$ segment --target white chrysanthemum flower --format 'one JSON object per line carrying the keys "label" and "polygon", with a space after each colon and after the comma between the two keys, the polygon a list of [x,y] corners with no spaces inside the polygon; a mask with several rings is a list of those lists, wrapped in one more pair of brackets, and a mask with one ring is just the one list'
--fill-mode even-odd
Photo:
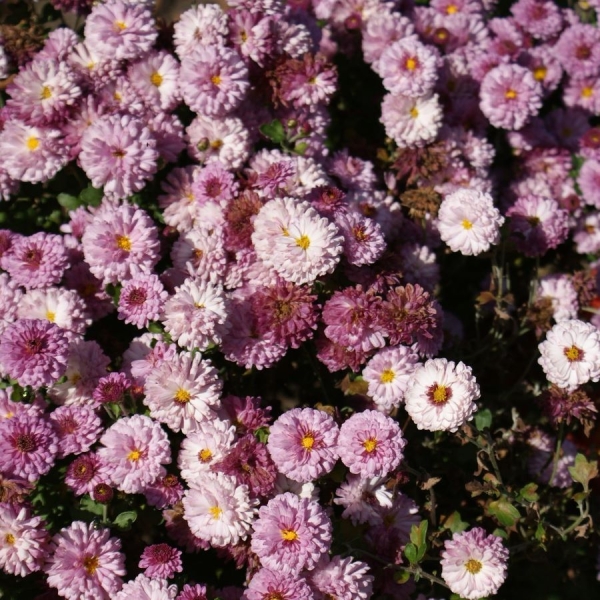
{"label": "white chrysanthemum flower", "polygon": [[223,458],[231,447],[235,437],[235,428],[229,422],[216,418],[199,422],[197,429],[187,435],[182,442],[178,458],[178,464],[182,478],[190,484],[200,480],[203,475],[211,471],[211,466]]}
{"label": "white chrysanthemum flower", "polygon": [[421,147],[435,140],[442,123],[443,112],[437,94],[415,98],[391,94],[387,94],[384,98],[382,104],[382,113],[380,121],[384,125],[387,135],[393,138],[397,145],[402,148],[411,147]]}
{"label": "white chrysanthemum flower", "polygon": [[476,255],[488,250],[491,245],[498,243],[500,236],[500,228],[504,221],[498,210],[494,207],[492,195],[471,189],[460,189],[445,197],[439,209],[437,226],[442,239],[454,252],[460,252],[465,255]]}
{"label": "white chrysanthemum flower", "polygon": [[597,382],[600,378],[600,331],[591,324],[578,320],[565,320],[557,324],[547,333],[546,340],[538,345],[541,355],[538,361],[549,381],[562,388],[572,391],[589,381]]}
{"label": "white chrysanthemum flower", "polygon": [[536,298],[540,299],[549,298],[552,304],[553,316],[556,322],[559,322],[576,318],[579,308],[577,292],[570,278],[565,275],[550,275],[541,279],[536,294]]}
{"label": "white chrysanthemum flower", "polygon": [[467,532],[454,533],[451,540],[446,540],[444,549],[441,554],[442,577],[452,592],[468,600],[475,600],[495,594],[506,578],[506,566],[508,559],[508,549],[504,547],[500,537],[493,535],[489,535],[481,528],[475,528]]}
{"label": "white chrysanthemum flower", "polygon": [[359,475],[349,474],[346,481],[337,490],[334,503],[345,507],[341,517],[351,520],[353,524],[366,523],[377,526],[381,521],[380,508],[391,508],[393,504],[393,494],[386,486],[387,479],[383,477],[364,478]]}
{"label": "white chrysanthemum flower", "polygon": [[474,401],[480,397],[480,390],[470,367],[461,362],[457,364],[442,358],[428,360],[425,364],[420,366],[413,374],[412,379],[405,393],[405,408],[419,429],[424,429],[430,431],[446,431],[455,432],[458,428],[471,419],[477,407]]}
{"label": "white chrysanthemum flower", "polygon": [[368,384],[368,393],[380,411],[389,412],[393,407],[397,407],[403,399],[406,388],[419,360],[418,354],[406,346],[383,348],[369,361],[363,371],[363,378]]}
{"label": "white chrysanthemum flower", "polygon": [[271,200],[261,209],[255,219],[252,239],[258,258],[266,265],[274,269],[284,280],[299,284],[310,283],[319,277],[334,270],[339,261],[342,250],[343,239],[335,225],[319,215],[309,203],[295,200],[291,198]]}
{"label": "white chrysanthemum flower", "polygon": [[203,360],[199,353],[194,355],[188,352],[182,352],[170,360],[161,362],[148,376],[144,385],[145,397],[144,402],[150,409],[150,413],[153,418],[165,424],[174,431],[182,431],[186,434],[196,429],[201,421],[214,418],[213,410],[219,408],[222,382],[219,380],[217,371],[208,360]]}
{"label": "white chrysanthemum flower", "polygon": [[238,543],[239,541],[247,538],[256,515],[256,508],[258,501],[250,498],[247,486],[238,484],[235,478],[219,473],[209,473],[204,476],[185,493],[183,500],[184,516],[192,533],[197,537],[208,542],[215,547],[221,547]]}

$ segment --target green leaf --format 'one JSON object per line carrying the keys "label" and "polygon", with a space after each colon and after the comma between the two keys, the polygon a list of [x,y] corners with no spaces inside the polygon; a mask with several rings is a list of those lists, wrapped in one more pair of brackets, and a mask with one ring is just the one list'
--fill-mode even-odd
{"label": "green leaf", "polygon": [[524,500],[528,502],[534,502],[538,500],[539,496],[537,493],[538,485],[532,482],[523,487],[519,492],[520,497]]}
{"label": "green leaf", "polygon": [[546,541],[547,537],[545,529],[540,521],[536,529],[535,535],[535,539],[540,542],[543,543]]}
{"label": "green leaf", "polygon": [[308,143],[304,142],[300,142],[295,145],[294,149],[294,153],[295,153],[302,156],[304,155],[308,147]]}
{"label": "green leaf", "polygon": [[122,529],[128,529],[132,523],[136,521],[137,517],[137,513],[134,511],[125,511],[116,516],[113,522],[114,525]]}
{"label": "green leaf", "polygon": [[285,139],[285,131],[283,125],[280,121],[276,119],[270,122],[271,123],[266,123],[260,126],[261,133],[271,140],[277,144],[283,143]]}
{"label": "green leaf", "polygon": [[102,189],[95,188],[90,185],[80,193],[79,198],[80,202],[83,204],[95,207],[99,206],[102,200],[104,194]]}
{"label": "green leaf", "polygon": [[459,512],[455,511],[444,521],[443,526],[444,528],[448,529],[453,533],[461,532],[467,529],[469,525],[468,522],[463,521]]}
{"label": "green leaf", "polygon": [[520,514],[517,508],[516,508],[505,498],[500,498],[499,500],[491,501],[488,506],[488,513],[493,516],[503,525],[507,527],[513,527],[520,518]]}
{"label": "green leaf", "polygon": [[588,490],[590,480],[598,476],[598,470],[597,461],[590,461],[588,462],[584,455],[578,453],[576,456],[574,465],[568,469],[574,481],[581,483],[586,491]]}
{"label": "green leaf", "polygon": [[91,497],[87,496],[81,499],[80,504],[80,508],[85,511],[93,513],[93,514],[102,516],[104,511],[104,505],[94,501]]}
{"label": "green leaf", "polygon": [[423,557],[426,551],[427,547],[427,538],[428,520],[422,520],[419,525],[412,525],[410,533],[410,539],[412,543],[416,547],[417,555],[417,563]]}
{"label": "green leaf", "polygon": [[163,327],[160,323],[156,322],[150,322],[147,328],[150,333],[157,333],[155,334],[163,333]]}
{"label": "green leaf", "polygon": [[399,584],[403,584],[407,582],[410,578],[412,574],[408,571],[404,569],[400,569],[394,573],[394,581]]}
{"label": "green leaf", "polygon": [[417,547],[412,543],[407,543],[404,549],[404,554],[411,564],[414,564],[418,562],[417,553]]}
{"label": "green leaf", "polygon": [[64,208],[70,211],[77,209],[82,203],[81,198],[69,194],[63,193],[57,194],[57,200],[60,205]]}
{"label": "green leaf", "polygon": [[481,431],[491,426],[492,418],[492,412],[488,409],[484,409],[477,412],[475,416],[475,424],[478,430]]}
{"label": "green leaf", "polygon": [[263,443],[267,443],[269,436],[269,428],[265,426],[260,428],[255,431],[255,436],[258,440],[259,442]]}

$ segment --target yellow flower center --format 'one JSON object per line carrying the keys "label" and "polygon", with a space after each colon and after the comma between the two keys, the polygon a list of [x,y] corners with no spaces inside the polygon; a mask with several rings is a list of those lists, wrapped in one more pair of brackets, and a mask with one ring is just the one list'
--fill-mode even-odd
{"label": "yellow flower center", "polygon": [[177,403],[184,404],[188,403],[191,399],[191,394],[186,390],[182,388],[178,388],[174,396],[174,399]]}
{"label": "yellow flower center", "polygon": [[547,68],[544,66],[540,66],[536,68],[535,68],[533,72],[534,78],[538,81],[542,81],[545,79],[547,72]]}
{"label": "yellow flower center", "polygon": [[450,15],[454,14],[459,11],[458,10],[457,6],[453,4],[451,4],[447,6],[446,11],[448,15]]}
{"label": "yellow flower center", "polygon": [[570,347],[564,349],[564,353],[567,359],[571,362],[577,362],[583,359],[583,354],[583,350],[582,350],[574,345]]}
{"label": "yellow flower center", "polygon": [[389,369],[385,369],[381,374],[380,377],[380,381],[383,383],[391,383],[394,379],[395,378],[395,374],[393,370]]}
{"label": "yellow flower center", "polygon": [[118,248],[125,251],[126,252],[130,252],[131,250],[131,243],[130,239],[126,236],[122,235],[117,235],[115,239]]}
{"label": "yellow flower center", "polygon": [[310,240],[307,235],[303,235],[298,238],[295,238],[296,244],[298,246],[303,250],[305,251],[309,248],[310,244]]}
{"label": "yellow flower center", "polygon": [[210,147],[215,150],[216,150],[222,147],[223,145],[223,141],[219,139],[215,140],[210,142]]}
{"label": "yellow flower center", "polygon": [[470,559],[465,563],[465,567],[468,572],[472,574],[476,574],[481,570],[483,565],[480,561],[474,559]]}
{"label": "yellow flower center", "polygon": [[581,96],[584,98],[590,98],[593,94],[593,88],[589,86],[585,86],[581,91]]}
{"label": "yellow flower center", "polygon": [[215,86],[219,86],[220,85],[222,80],[221,79],[220,75],[214,75],[211,77],[211,81]]}
{"label": "yellow flower center", "polygon": [[83,561],[83,566],[86,571],[90,575],[94,575],[97,569],[99,564],[99,560],[97,556],[86,556]]}
{"label": "yellow flower center", "polygon": [[120,92],[116,91],[115,91],[113,95],[113,99],[118,102],[119,102],[122,100],[122,96]]}
{"label": "yellow flower center", "polygon": [[312,433],[308,433],[302,438],[301,443],[304,448],[308,450],[310,450],[313,448],[315,439],[313,434]]}
{"label": "yellow flower center", "polygon": [[27,139],[26,144],[28,150],[33,151],[37,150],[40,144],[40,143],[39,139],[33,136],[32,136]]}
{"label": "yellow flower center", "polygon": [[213,506],[209,508],[209,512],[213,518],[213,519],[218,520],[221,516],[223,512],[221,508],[217,506]]}
{"label": "yellow flower center", "polygon": [[377,447],[378,442],[376,438],[369,438],[363,442],[363,446],[368,454],[374,452]]}
{"label": "yellow flower center", "polygon": [[115,24],[116,29],[120,31],[122,31],[126,29],[127,27],[126,23],[122,21],[116,21]]}
{"label": "yellow flower center", "polygon": [[142,452],[138,449],[134,449],[129,453],[127,457],[129,461],[136,462],[142,457]]}
{"label": "yellow flower center", "polygon": [[466,219],[463,219],[461,225],[462,223],[462,227],[466,230],[468,230],[472,229],[473,225],[473,224],[470,220]]}
{"label": "yellow flower center", "polygon": [[54,322],[55,320],[55,313],[50,311],[47,311],[46,314],[46,319],[51,322]]}
{"label": "yellow flower center", "polygon": [[283,540],[288,541],[293,541],[297,539],[298,538],[298,534],[294,530],[288,529],[284,529],[282,530],[281,531],[281,536]]}
{"label": "yellow flower center", "polygon": [[415,119],[419,116],[419,112],[417,108],[413,106],[410,110],[409,113],[412,118]]}
{"label": "yellow flower center", "polygon": [[435,384],[430,391],[430,397],[432,401],[436,404],[442,404],[448,401],[450,395],[450,391],[448,387],[439,384]]}
{"label": "yellow flower center", "polygon": [[40,94],[40,98],[43,99],[47,99],[51,97],[52,95],[51,89],[47,86],[43,86],[43,87]]}
{"label": "yellow flower center", "polygon": [[206,448],[201,450],[198,454],[198,456],[199,460],[203,463],[210,461],[213,455],[210,449]]}
{"label": "yellow flower center", "polygon": [[7,533],[5,536],[5,542],[10,545],[12,545],[14,544],[16,540],[14,536],[10,533]]}
{"label": "yellow flower center", "polygon": [[150,78],[151,83],[156,87],[160,87],[163,81],[163,77],[157,72],[153,72]]}
{"label": "yellow flower center", "polygon": [[511,89],[510,89],[505,92],[505,98],[508,99],[514,99],[517,97],[517,93],[515,90]]}
{"label": "yellow flower center", "polygon": [[405,61],[405,66],[407,70],[412,71],[416,69],[418,63],[416,58],[412,57],[410,57]]}

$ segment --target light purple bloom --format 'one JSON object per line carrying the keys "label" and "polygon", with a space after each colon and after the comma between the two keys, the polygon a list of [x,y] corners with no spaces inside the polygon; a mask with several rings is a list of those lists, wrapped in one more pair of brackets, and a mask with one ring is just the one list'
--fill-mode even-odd
{"label": "light purple bloom", "polygon": [[150,321],[158,320],[162,315],[164,303],[169,296],[160,280],[155,274],[140,274],[125,282],[121,290],[118,306],[119,310],[118,317],[128,323],[132,324],[141,329],[147,327]]}
{"label": "light purple bloom", "polygon": [[109,473],[112,468],[107,464],[101,461],[95,453],[88,453],[79,456],[68,466],[65,478],[65,484],[78,496],[85,494],[91,494],[97,485],[110,481]]}
{"label": "light purple bloom", "polygon": [[322,594],[341,600],[368,600],[372,594],[373,576],[369,574],[369,566],[361,561],[356,561],[349,557],[344,558],[336,555],[330,559],[323,559],[310,574],[309,579],[312,587]]}
{"label": "light purple bloom", "polygon": [[70,454],[79,454],[88,450],[97,440],[103,430],[101,421],[92,408],[84,406],[59,406],[50,415],[50,419],[58,436],[58,458],[63,458]]}
{"label": "light purple bloom", "polygon": [[242,600],[268,600],[275,597],[279,600],[313,600],[313,594],[305,579],[297,575],[293,575],[277,569],[262,568],[255,573],[242,597]]}
{"label": "light purple bloom", "polygon": [[173,600],[177,594],[177,585],[170,585],[166,579],[152,579],[144,574],[139,574],[135,579],[125,583],[119,593],[112,597],[112,600]]}
{"label": "light purple bloom", "polygon": [[143,550],[138,567],[144,570],[144,574],[153,579],[168,579],[173,577],[175,573],[182,572],[183,568],[181,558],[181,551],[166,544],[162,543],[148,546]]}

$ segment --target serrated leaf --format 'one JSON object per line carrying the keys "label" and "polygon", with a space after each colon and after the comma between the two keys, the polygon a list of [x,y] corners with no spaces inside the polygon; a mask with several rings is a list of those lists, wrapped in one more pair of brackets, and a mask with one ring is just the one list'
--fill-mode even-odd
{"label": "serrated leaf", "polygon": [[574,481],[581,483],[586,491],[588,490],[589,482],[592,479],[598,476],[598,467],[596,461],[588,461],[583,454],[577,453],[574,466],[568,468],[570,474]]}
{"label": "serrated leaf", "polygon": [[538,500],[539,496],[537,493],[538,485],[532,482],[523,487],[519,492],[519,494],[522,498],[528,502],[534,502]]}
{"label": "serrated leaf", "polygon": [[417,548],[413,543],[407,543],[404,549],[404,554],[411,564],[414,564],[418,562],[417,553],[418,555]]}
{"label": "serrated leaf", "polygon": [[57,196],[57,200],[60,205],[64,208],[70,211],[77,209],[82,203],[81,199],[75,196],[69,194],[63,193],[59,193]]}
{"label": "serrated leaf", "polygon": [[280,121],[276,119],[270,122],[271,123],[266,123],[260,126],[261,133],[271,140],[277,144],[281,144],[285,139],[285,131],[283,125]]}
{"label": "serrated leaf", "polygon": [[484,409],[477,412],[475,416],[475,424],[477,429],[481,431],[491,426],[492,418],[492,412],[488,409]]}
{"label": "serrated leaf", "polygon": [[427,546],[427,538],[428,520],[422,520],[419,525],[412,525],[410,533],[410,540],[415,546],[417,550],[417,560],[420,560],[424,554]]}
{"label": "serrated leaf", "polygon": [[488,513],[493,516],[503,525],[507,527],[511,527],[514,526],[521,516],[518,510],[504,498],[500,498],[499,500],[491,501],[488,506]]}
{"label": "serrated leaf", "polygon": [[450,530],[453,533],[461,532],[467,529],[469,525],[468,522],[463,521],[459,512],[455,510],[443,523],[443,527]]}
{"label": "serrated leaf", "polygon": [[121,513],[114,518],[113,524],[117,527],[122,529],[126,529],[130,527],[132,523],[136,521],[137,517],[137,513],[134,511],[126,511]]}
{"label": "serrated leaf", "polygon": [[96,502],[90,497],[83,497],[80,502],[80,508],[85,511],[92,513],[96,515],[103,515],[104,510],[104,506],[100,503]]}

